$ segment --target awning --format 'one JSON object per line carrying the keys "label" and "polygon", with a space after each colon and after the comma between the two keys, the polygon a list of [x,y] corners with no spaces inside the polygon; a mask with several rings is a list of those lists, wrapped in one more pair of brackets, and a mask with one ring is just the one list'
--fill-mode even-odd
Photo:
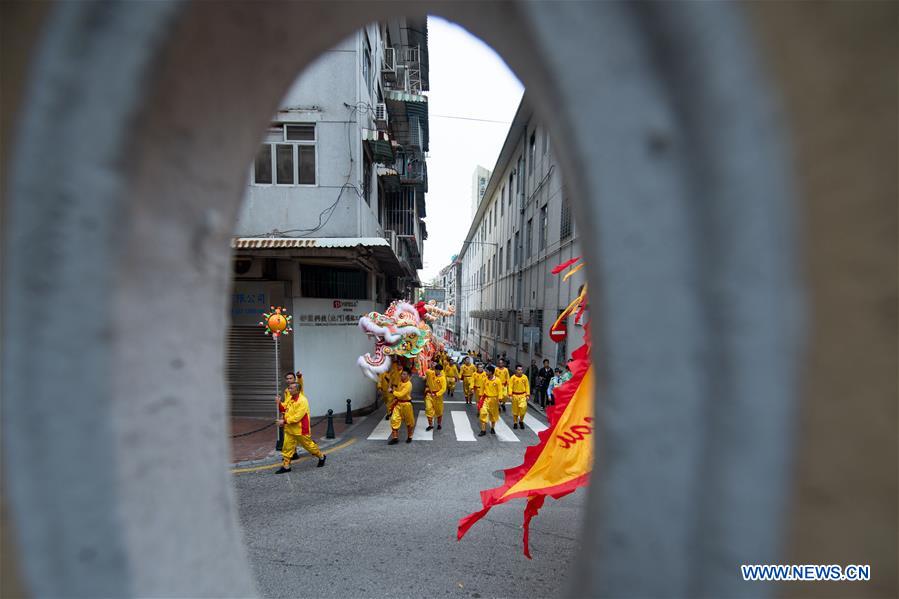
{"label": "awning", "polygon": [[388,274],[399,275],[405,272],[404,266],[392,248],[389,241],[381,237],[351,238],[310,238],[288,237],[239,237],[232,238],[231,247],[235,250],[250,251],[254,253],[261,252],[271,252],[291,257],[316,256],[315,250],[354,249],[368,253],[375,259]]}
{"label": "awning", "polygon": [[362,139],[367,145],[371,153],[373,162],[385,164],[393,164],[395,160],[392,144],[388,134],[385,132],[374,130],[362,129]]}
{"label": "awning", "polygon": [[429,151],[429,128],[428,97],[420,94],[414,94],[398,90],[387,90],[385,93],[385,99],[389,102],[399,102],[405,110],[402,116],[407,120],[411,117],[418,117],[422,132],[423,139],[421,141],[423,151]]}

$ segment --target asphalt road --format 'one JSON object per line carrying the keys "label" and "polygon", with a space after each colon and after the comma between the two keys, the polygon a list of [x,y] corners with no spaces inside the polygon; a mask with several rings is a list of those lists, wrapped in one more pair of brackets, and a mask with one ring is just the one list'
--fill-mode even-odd
{"label": "asphalt road", "polygon": [[[576,551],[584,494],[583,489],[558,501],[550,499],[531,524],[531,561],[522,555],[522,499],[495,508],[470,530],[462,542],[456,542],[457,519],[480,508],[479,491],[502,484],[496,471],[521,464],[526,446],[538,440],[532,430],[513,431],[520,442],[504,442],[492,434],[469,442],[458,441],[448,412],[442,431],[435,431],[434,440],[388,446],[386,442],[366,439],[382,419],[372,415],[352,432],[357,442],[328,456],[327,466],[317,470],[312,459],[295,465],[291,473],[278,475],[269,470],[234,475],[246,545],[261,595],[268,597],[553,597],[565,591],[564,575]],[[447,404],[445,410],[465,410],[465,405]],[[470,424],[476,428],[473,408],[468,408]],[[511,427],[510,412],[501,415]]]}

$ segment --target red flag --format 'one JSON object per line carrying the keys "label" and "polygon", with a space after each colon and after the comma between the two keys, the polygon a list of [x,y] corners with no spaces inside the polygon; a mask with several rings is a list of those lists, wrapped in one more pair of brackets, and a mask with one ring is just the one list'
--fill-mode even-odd
{"label": "red flag", "polygon": [[522,465],[504,471],[505,481],[502,486],[481,492],[482,509],[459,520],[457,538],[461,540],[465,533],[494,506],[521,497],[528,499],[524,514],[523,552],[529,559],[529,523],[542,506],[547,496],[559,499],[587,483],[592,470],[593,398],[593,372],[590,356],[589,327],[585,327],[585,344],[575,351],[570,366],[573,374],[572,378],[554,389],[555,405],[547,408],[549,428],[537,434],[541,442],[527,448]]}

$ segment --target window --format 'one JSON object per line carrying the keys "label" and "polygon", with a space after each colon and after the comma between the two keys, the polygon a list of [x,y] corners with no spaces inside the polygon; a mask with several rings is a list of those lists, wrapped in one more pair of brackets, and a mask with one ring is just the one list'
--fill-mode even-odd
{"label": "window", "polygon": [[546,155],[548,146],[548,137],[549,139],[548,131],[544,129],[542,133],[542,155]]}
{"label": "window", "polygon": [[499,262],[499,267],[502,268],[503,260],[503,249],[504,248],[500,247],[499,252],[499,257],[498,264]]}
{"label": "window", "polygon": [[572,233],[572,228],[570,202],[568,196],[563,193],[561,204],[561,212],[560,219],[561,223],[560,228],[560,241],[563,241],[571,237]]}
{"label": "window", "polygon": [[512,254],[511,249],[511,239],[507,241],[506,250],[506,269],[507,271],[511,269],[511,258]]}
{"label": "window", "polygon": [[538,249],[543,251],[546,247],[547,229],[548,224],[547,205],[544,205],[540,210],[540,219],[539,244]]}
{"label": "window", "polygon": [[509,174],[508,189],[509,189],[508,196],[508,202],[510,206],[512,205],[513,193],[513,174],[511,173]]}
{"label": "window", "polygon": [[535,169],[536,155],[536,130],[531,136],[529,141],[528,170],[528,175],[533,174]]}
{"label": "window", "polygon": [[362,185],[363,197],[366,203],[369,205],[371,204],[371,192],[372,170],[372,166],[371,159],[367,156],[363,156],[363,178]]}
{"label": "window", "polygon": [[534,352],[542,355],[543,321],[543,310],[541,309],[535,311],[535,324],[536,328],[541,332],[537,339],[536,343],[534,343]]}
{"label": "window", "polygon": [[276,184],[286,184],[290,185],[294,184],[294,146],[285,144],[275,144],[276,160]]}
{"label": "window", "polygon": [[254,168],[254,182],[258,184],[272,184],[272,144],[263,144],[256,158]]}
{"label": "window", "polygon": [[304,265],[300,267],[302,297],[313,298],[344,299],[367,299],[367,272],[362,270],[309,265]]}
{"label": "window", "polygon": [[520,264],[520,236],[519,232],[516,232],[514,238],[515,245],[514,254],[514,263],[517,268]]}
{"label": "window", "polygon": [[[519,174],[516,180],[516,193],[521,193],[521,180],[524,173],[523,172],[524,165],[523,162],[523,157],[520,156],[518,159],[516,172]],[[510,178],[511,181],[511,175]]]}
{"label": "window", "polygon": [[496,255],[494,255],[493,260],[493,279],[497,279],[498,275],[498,271],[499,263],[501,260],[501,254],[498,260]]}
{"label": "window", "polygon": [[501,190],[500,207],[500,215],[502,216],[504,215],[505,197],[505,186],[503,186]]}
{"label": "window", "polygon": [[255,160],[253,183],[258,184],[299,185],[316,185],[316,141],[314,124],[291,124],[277,127],[270,131],[269,139],[270,143],[263,144]]}
{"label": "window", "polygon": [[371,82],[371,61],[372,63],[371,46],[366,32],[364,35],[364,46],[362,62],[362,70],[365,88],[370,94]]}
{"label": "window", "polygon": [[528,219],[525,232],[525,242],[526,246],[525,251],[525,257],[527,258],[531,257],[532,253],[532,240],[533,218]]}

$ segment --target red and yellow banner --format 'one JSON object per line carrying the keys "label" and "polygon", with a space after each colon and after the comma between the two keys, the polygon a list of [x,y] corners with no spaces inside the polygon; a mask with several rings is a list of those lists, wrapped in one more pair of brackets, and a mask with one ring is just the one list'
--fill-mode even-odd
{"label": "red and yellow banner", "polygon": [[[573,377],[554,389],[555,405],[547,408],[549,427],[538,434],[540,442],[527,448],[522,465],[504,471],[505,481],[502,486],[481,492],[482,509],[459,520],[457,539],[461,540],[465,533],[494,506],[516,498],[527,498],[524,516],[524,553],[529,559],[529,523],[542,506],[547,496],[559,499],[587,483],[593,466],[593,408],[594,374],[592,366],[588,327],[585,327],[585,344],[575,351],[570,366]],[[585,302],[585,293],[579,298]]]}

